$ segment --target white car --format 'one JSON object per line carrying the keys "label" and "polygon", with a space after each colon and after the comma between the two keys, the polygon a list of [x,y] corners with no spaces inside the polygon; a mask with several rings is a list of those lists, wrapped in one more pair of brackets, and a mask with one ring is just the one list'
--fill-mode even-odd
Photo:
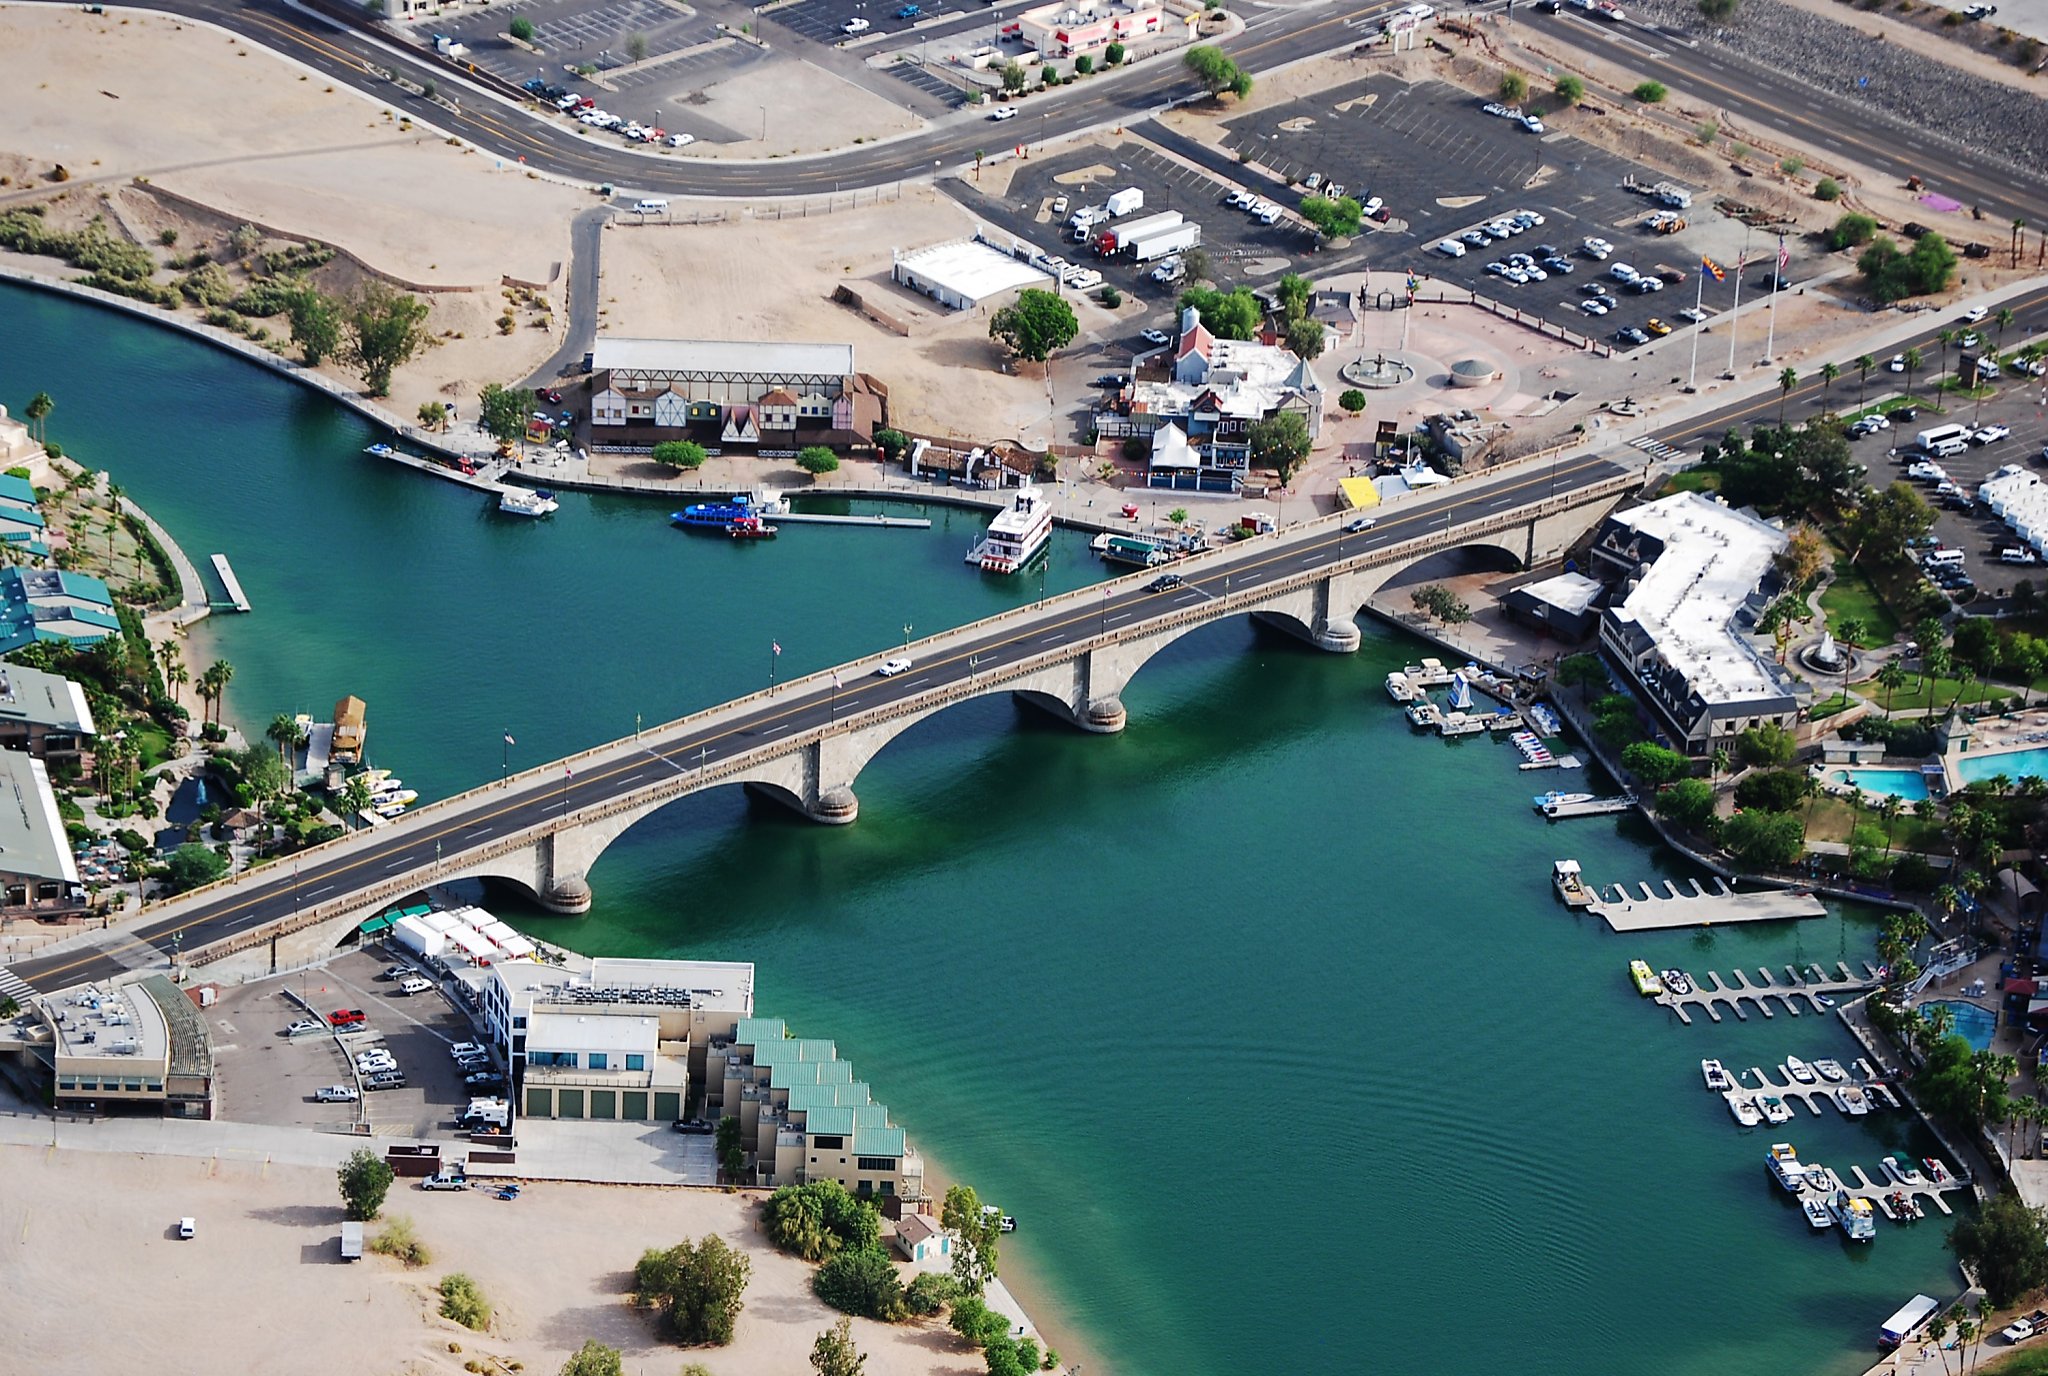
{"label": "white car", "polygon": [[1533,263],[1518,265],[1526,280],[1539,281],[1547,280],[1549,274],[1544,269],[1533,264]]}
{"label": "white car", "polygon": [[1697,323],[1704,321],[1707,317],[1708,312],[1697,307],[1688,307],[1675,312],[1679,317],[1690,322]]}
{"label": "white car", "polygon": [[191,1217],[182,1217],[178,1220],[177,1235],[181,1240],[192,1240],[196,1235],[196,1220]]}
{"label": "white car", "polygon": [[885,661],[876,671],[877,676],[890,677],[899,675],[909,670],[912,666],[912,660],[906,657],[896,657]]}
{"label": "white car", "polygon": [[1894,354],[1887,363],[1887,370],[1894,373],[1902,373],[1906,371],[1906,360],[1904,354]]}
{"label": "white car", "polygon": [[[1171,338],[1166,332],[1156,329],[1147,329],[1141,333],[1141,339],[1148,344],[1156,346],[1163,346],[1171,343]],[[907,661],[904,667],[908,667]]]}
{"label": "white car", "polygon": [[1580,303],[1580,309],[1585,313],[1592,316],[1603,316],[1608,313],[1608,308],[1602,300],[1596,299],[1590,299]]}
{"label": "white car", "polygon": [[2008,439],[2011,433],[2010,427],[2002,424],[1990,424],[1982,427],[1973,432],[1970,439],[1973,444],[1986,445]]}
{"label": "white car", "polygon": [[1546,132],[1545,124],[1534,114],[1523,116],[1520,122],[1527,131],[1539,135]]}
{"label": "white car", "polygon": [[1484,113],[1495,116],[1505,116],[1508,112],[1505,106],[1497,102],[1489,102],[1482,106]]}
{"label": "white car", "polygon": [[1489,274],[1504,277],[1508,276],[1511,271],[1510,267],[1506,262],[1494,261],[1486,265],[1485,271]]}
{"label": "white car", "polygon": [[1989,313],[1988,308],[1981,306],[1974,306],[1964,312],[1962,318],[1965,324],[1975,324],[1984,320]]}
{"label": "white car", "polygon": [[1906,471],[1910,478],[1928,481],[1947,481],[1948,475],[1940,465],[1924,460],[1909,465]]}
{"label": "white car", "polygon": [[842,26],[842,31],[849,35],[855,35],[868,31],[871,27],[871,23],[863,17],[855,16],[847,20]]}
{"label": "white car", "polygon": [[1272,225],[1278,222],[1282,217],[1283,212],[1278,206],[1268,205],[1257,217],[1260,223],[1266,225]]}
{"label": "white car", "polygon": [[1447,238],[1438,242],[1434,247],[1436,251],[1448,257],[1459,258],[1465,256],[1467,249],[1465,244],[1456,239]]}
{"label": "white car", "polygon": [[1625,283],[1631,283],[1639,279],[1640,275],[1632,266],[1624,262],[1611,265],[1609,269],[1609,274],[1613,279]]}
{"label": "white car", "polygon": [[1382,198],[1376,195],[1368,198],[1361,206],[1361,213],[1370,216],[1383,208],[1384,202]]}
{"label": "white car", "polygon": [[673,148],[680,148],[688,146],[695,142],[695,136],[687,133],[676,133],[668,136],[667,141],[668,145]]}
{"label": "white car", "polygon": [[1511,220],[1521,221],[1533,226],[1540,226],[1547,223],[1545,216],[1540,213],[1524,209],[1516,209],[1507,217]]}
{"label": "white car", "polygon": [[285,1031],[285,1035],[292,1038],[321,1034],[327,1030],[326,1025],[320,1022],[311,1020],[298,1020],[288,1025]]}
{"label": "white car", "polygon": [[2033,359],[2017,359],[2013,361],[2011,366],[2019,373],[2038,378],[2048,376],[2048,363],[2038,357]]}
{"label": "white car", "polygon": [[450,1056],[459,1057],[486,1054],[486,1048],[479,1044],[464,1041],[454,1044],[450,1048]]}
{"label": "white car", "polygon": [[1004,106],[993,112],[989,117],[990,121],[999,122],[1014,118],[1017,112],[1014,106]]}

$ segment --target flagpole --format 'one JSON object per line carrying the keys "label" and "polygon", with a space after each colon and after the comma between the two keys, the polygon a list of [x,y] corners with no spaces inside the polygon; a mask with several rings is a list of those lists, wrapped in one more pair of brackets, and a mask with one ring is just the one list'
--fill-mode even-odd
{"label": "flagpole", "polygon": [[1775,304],[1780,288],[1780,280],[1788,259],[1782,234],[1779,239],[1778,253],[1772,275],[1772,289],[1769,302],[1766,352],[1763,362],[1767,366],[1771,363],[1774,350],[1775,312]]}
{"label": "flagpole", "polygon": [[[1688,377],[1686,391],[1690,393],[1696,390],[1695,384],[1700,340],[1703,329],[1703,321],[1696,319],[1695,323],[1691,362]],[[1703,257],[1696,284],[1696,299],[1695,312],[1696,318],[1703,315],[1704,278],[1708,275]]]}
{"label": "flagpole", "polygon": [[1731,379],[1737,376],[1736,361],[1737,337],[1739,333],[1739,313],[1742,276],[1747,267],[1747,250],[1749,242],[1749,233],[1746,229],[1744,250],[1738,259],[1737,276],[1733,305],[1731,309],[1728,375]]}
{"label": "flagpole", "polygon": [[779,652],[779,645],[772,643],[771,649],[769,690],[772,692],[776,679],[776,662]]}

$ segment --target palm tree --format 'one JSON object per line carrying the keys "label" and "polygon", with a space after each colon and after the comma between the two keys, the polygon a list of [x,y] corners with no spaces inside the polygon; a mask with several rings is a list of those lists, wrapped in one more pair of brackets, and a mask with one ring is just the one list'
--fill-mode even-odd
{"label": "palm tree", "polygon": [[1710,765],[1712,776],[1717,779],[1721,773],[1727,772],[1732,762],[1730,754],[1726,747],[1717,746],[1710,757]]}
{"label": "palm tree", "polygon": [[1875,677],[1877,683],[1885,689],[1886,695],[1885,711],[1890,714],[1893,694],[1906,681],[1907,673],[1898,659],[1894,658],[1886,662],[1878,671]]}
{"label": "palm tree", "polygon": [[1781,403],[1778,427],[1782,432],[1785,422],[1785,408],[1791,391],[1797,387],[1799,380],[1796,370],[1788,365],[1779,375],[1778,382],[1781,389]]}
{"label": "palm tree", "polygon": [[2013,784],[2012,776],[2002,773],[1998,773],[1989,777],[1986,781],[1996,796],[2001,798],[2011,791]]}
{"label": "palm tree", "polygon": [[170,673],[166,676],[167,682],[171,689],[174,703],[178,701],[179,689],[191,682],[191,676],[189,670],[181,664],[175,664]]}
{"label": "palm tree", "polygon": [[1842,370],[1839,365],[1832,362],[1823,363],[1820,373],[1824,385],[1823,400],[1823,413],[1827,412],[1830,408],[1832,382],[1840,377]]}
{"label": "palm tree", "polygon": [[1904,810],[1903,800],[1895,793],[1885,797],[1878,806],[1878,811],[1886,830],[1886,842],[1885,855],[1889,856],[1893,842],[1893,829],[1896,821]]}
{"label": "palm tree", "polygon": [[1937,373],[1937,381],[1936,390],[1940,391],[1940,377],[1946,373],[1946,352],[1957,337],[1956,331],[1949,329],[1945,329],[1937,332],[1937,340],[1941,346],[1940,363]]}
{"label": "palm tree", "polygon": [[1946,883],[1937,887],[1932,896],[1935,904],[1942,914],[1944,920],[1950,919],[1961,898],[1961,891],[1953,884]]}
{"label": "palm tree", "polygon": [[1907,378],[1906,394],[1911,397],[1913,380],[1918,370],[1924,363],[1924,357],[1918,347],[1910,347],[1904,352],[1903,359]]}
{"label": "palm tree", "polygon": [[1934,1341],[1937,1351],[1941,1356],[1943,1370],[1946,1374],[1948,1364],[1944,1341],[1951,1327],[1950,1321],[1946,1315],[1938,1314],[1928,1319],[1927,1332]]}
{"label": "palm tree", "polygon": [[[1838,645],[1851,652],[1860,644],[1868,643],[1870,636],[1869,624],[1864,618],[1849,616],[1841,619],[1835,626],[1834,633]],[[1847,653],[1843,653],[1842,692],[1846,703],[1849,677],[1853,662],[1853,653]]]}
{"label": "palm tree", "polygon": [[213,680],[212,698],[214,705],[214,720],[218,724],[220,703],[226,688],[231,681],[235,671],[233,665],[224,659],[218,659],[205,671]]}
{"label": "palm tree", "polygon": [[290,762],[289,750],[296,745],[299,732],[298,724],[292,714],[280,712],[273,719],[264,733],[277,747],[281,761],[289,768]]}
{"label": "palm tree", "polygon": [[2016,319],[2014,311],[2008,307],[2001,307],[1993,318],[1993,322],[1996,327],[2000,353],[2003,353],[2002,344],[2003,336],[2006,330]]}
{"label": "palm tree", "polygon": [[1859,374],[1859,387],[1858,410],[1864,407],[1867,394],[1867,375],[1876,365],[1876,359],[1871,355],[1866,353],[1858,357],[1856,364]]}
{"label": "palm tree", "polygon": [[54,409],[54,401],[47,392],[38,391],[30,400],[24,411],[24,416],[35,428],[37,442],[42,444],[45,434],[45,422],[47,417]]}
{"label": "palm tree", "polygon": [[2027,222],[2023,217],[2016,217],[2012,220],[2011,229],[2011,264],[2014,269],[2018,268],[2022,234]]}
{"label": "palm tree", "polygon": [[343,788],[340,800],[345,822],[351,827],[358,825],[361,814],[370,807],[373,794],[367,781],[362,775],[358,774],[351,777]]}

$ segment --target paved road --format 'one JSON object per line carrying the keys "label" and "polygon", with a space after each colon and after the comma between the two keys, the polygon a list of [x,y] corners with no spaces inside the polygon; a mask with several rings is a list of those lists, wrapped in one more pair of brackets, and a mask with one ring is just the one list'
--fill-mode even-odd
{"label": "paved road", "polygon": [[1290,528],[1279,536],[1217,551],[1189,567],[1183,588],[1153,593],[1142,576],[1107,584],[1101,598],[1064,599],[946,636],[908,672],[889,679],[872,674],[872,660],[841,667],[836,690],[829,674],[815,675],[737,714],[714,709],[619,742],[570,773],[548,766],[505,787],[487,786],[296,864],[283,862],[107,934],[104,944],[36,957],[14,967],[13,973],[44,992],[113,975],[153,960],[177,938],[190,951],[395,880],[414,877],[421,888],[456,866],[465,852],[735,758],[857,712],[908,702],[1058,649],[1061,644],[1111,632],[1126,637],[1222,593],[1234,595],[1347,558],[1439,533],[1449,527],[1613,479],[1628,470],[1607,458],[1585,456],[1535,468],[1482,477],[1417,497],[1383,516],[1371,531],[1346,535],[1334,520]]}
{"label": "paved road", "polygon": [[614,212],[611,206],[597,206],[579,213],[571,222],[570,259],[566,269],[569,279],[566,298],[567,322],[563,343],[521,386],[534,389],[556,384],[563,376],[578,368],[582,359],[593,350],[598,325],[602,231]]}

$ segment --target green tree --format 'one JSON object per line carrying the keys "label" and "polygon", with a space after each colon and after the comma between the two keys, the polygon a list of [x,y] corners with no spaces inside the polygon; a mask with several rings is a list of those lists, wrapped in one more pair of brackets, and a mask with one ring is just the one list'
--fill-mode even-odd
{"label": "green tree", "polygon": [[581,1349],[570,1357],[561,1370],[560,1376],[622,1376],[621,1350],[603,1344],[593,1339],[586,1339]]}
{"label": "green tree", "polygon": [[39,391],[31,397],[24,410],[24,417],[34,429],[39,444],[43,439],[45,434],[45,421],[54,409],[54,401],[47,392]]}
{"label": "green tree", "polygon": [[1689,775],[1691,771],[1691,761],[1684,755],[1649,742],[1637,742],[1624,748],[1621,757],[1623,765],[1628,771],[1649,786],[1655,787],[1674,782]]}
{"label": "green tree", "polygon": [[821,1301],[843,1312],[884,1322],[895,1322],[906,1314],[902,1288],[894,1263],[878,1244],[838,1251],[826,1261],[813,1278],[813,1287]]}
{"label": "green tree", "polygon": [[1881,235],[1873,239],[1857,261],[1858,270],[1878,300],[1888,303],[1913,296],[1939,293],[1952,283],[1957,263],[1956,253],[1939,234],[1927,233],[1915,242],[1909,251],[1901,252],[1893,241]]}
{"label": "green tree", "polygon": [[1253,466],[1273,469],[1284,487],[1307,460],[1311,445],[1306,420],[1295,411],[1281,411],[1251,424],[1247,434],[1250,460]]}
{"label": "green tree", "polygon": [[1025,68],[1017,61],[1008,61],[1000,68],[1000,78],[1002,87],[1005,92],[1014,94],[1023,91],[1028,78]]}
{"label": "green tree", "polygon": [[795,461],[798,467],[814,478],[837,471],[840,466],[840,460],[834,451],[824,446],[807,446],[799,451]]}
{"label": "green tree", "polygon": [[266,729],[265,735],[276,746],[280,760],[286,760],[290,752],[299,742],[303,730],[291,713],[277,713]]}
{"label": "green tree", "polygon": [[1251,93],[1253,78],[1219,48],[1209,45],[1197,45],[1189,49],[1183,59],[1185,67],[1200,80],[1213,98],[1228,92],[1242,100]]}
{"label": "green tree", "polygon": [[651,457],[655,462],[680,470],[692,471],[702,466],[708,458],[708,451],[700,444],[687,440],[672,440],[657,443],[652,448]]}
{"label": "green tree", "polygon": [[1324,350],[1325,332],[1322,324],[1313,320],[1300,320],[1289,323],[1284,333],[1284,343],[1287,350],[1304,361],[1312,361],[1319,357]]}
{"label": "green tree", "polygon": [[517,16],[510,21],[507,31],[511,37],[525,43],[533,42],[536,30],[531,20],[523,16]]}
{"label": "green tree", "polygon": [[1106,67],[1114,67],[1120,65],[1125,59],[1127,51],[1124,44],[1119,43],[1110,43],[1104,53]]}
{"label": "green tree", "polygon": [[431,431],[445,429],[448,414],[446,405],[439,401],[428,401],[420,404],[415,417],[423,428]]}
{"label": "green tree", "polygon": [[978,1292],[962,1293],[952,1301],[949,1326],[974,1348],[985,1348],[987,1344],[1008,1334],[1009,1324],[1005,1316],[988,1308]]}
{"label": "green tree", "polygon": [[684,1343],[722,1345],[732,1342],[751,1270],[751,1261],[713,1233],[695,1242],[685,1241],[667,1250],[648,1249],[635,1267],[635,1291],[642,1304],[660,1308]]}
{"label": "green tree", "polygon": [[1529,90],[1527,80],[1522,74],[1512,71],[1503,71],[1498,83],[1497,92],[1501,101],[1511,104],[1519,104],[1527,98]]}
{"label": "green tree", "polygon": [[217,880],[227,872],[229,862],[210,847],[197,842],[188,842],[176,849],[168,859],[166,881],[172,893],[181,893]]}
{"label": "green tree", "polygon": [[1790,392],[1799,385],[1799,377],[1796,369],[1789,366],[1782,370],[1777,379],[1781,392],[1779,423],[1781,430],[1784,424],[1785,411]]}
{"label": "green tree", "polygon": [[1830,361],[1823,364],[1820,373],[1824,385],[1823,404],[1824,411],[1831,409],[1831,390],[1833,382],[1841,376],[1842,368],[1836,363]]}
{"label": "green tree", "polygon": [[894,460],[902,458],[910,447],[910,439],[903,432],[890,428],[883,428],[875,431],[872,438],[877,449],[885,459]]}
{"label": "green tree", "polygon": [[1206,288],[1192,287],[1182,293],[1178,304],[1184,310],[1191,307],[1196,310],[1204,327],[1218,339],[1251,340],[1258,331],[1263,313],[1259,302],[1248,287],[1240,287],[1226,293]]}
{"label": "green tree", "polygon": [[293,342],[300,349],[303,362],[310,367],[317,367],[328,358],[338,356],[343,344],[343,320],[341,303],[309,284],[302,283],[287,295],[284,303]]}
{"label": "green tree", "polygon": [[778,1188],[764,1207],[764,1226],[771,1242],[807,1261],[821,1260],[837,1251],[880,1246],[880,1214],[873,1204],[845,1190],[837,1181],[825,1180]]}
{"label": "green tree", "polygon": [[1060,84],[1060,77],[1057,68],[1049,62],[1040,67],[1039,80],[1041,88],[1052,88]]}
{"label": "green tree", "polygon": [[1729,851],[1746,864],[1762,867],[1786,867],[1797,861],[1803,851],[1804,826],[1798,814],[1745,810],[1722,822],[1722,837]]}
{"label": "green tree", "polygon": [[1668,94],[1667,88],[1661,83],[1653,80],[1645,80],[1633,88],[1632,95],[1639,103],[1652,104],[1663,102]]}
{"label": "green tree", "polygon": [[1712,785],[1706,780],[1695,778],[1682,778],[1661,791],[1656,797],[1656,809],[1659,814],[1681,825],[1696,829],[1704,827],[1714,815],[1715,797]]}
{"label": "green tree", "polygon": [[1368,403],[1365,393],[1358,388],[1350,388],[1342,392],[1337,400],[1341,409],[1354,416],[1366,410]]}
{"label": "green tree", "polygon": [[1092,55],[1083,54],[1074,58],[1074,70],[1077,75],[1086,75],[1092,73],[1094,64]]}
{"label": "green tree", "polygon": [[1275,285],[1273,294],[1278,306],[1281,320],[1289,325],[1308,319],[1313,296],[1313,285],[1308,279],[1297,274],[1288,273],[1283,275]]}
{"label": "green tree", "polygon": [[1866,491],[1848,519],[1844,532],[1852,564],[1880,567],[1896,564],[1904,555],[1907,542],[1928,533],[1936,515],[1914,486],[1900,479],[1880,491]]}
{"label": "green tree", "polygon": [[863,1376],[865,1358],[856,1347],[850,1336],[850,1320],[842,1317],[834,1326],[818,1335],[811,1353],[810,1362],[818,1376]]}
{"label": "green tree", "polygon": [[1562,104],[1569,107],[1579,104],[1584,98],[1586,87],[1582,79],[1574,75],[1567,74],[1559,77],[1554,86],[1554,94]]}
{"label": "green tree", "polygon": [[728,1179],[736,1179],[744,1168],[744,1152],[740,1122],[736,1116],[727,1115],[721,1118],[716,1132],[716,1151],[721,1168]]}
{"label": "green tree", "polygon": [[905,1306],[911,1314],[921,1316],[935,1315],[960,1294],[958,1283],[951,1275],[935,1272],[922,1272],[905,1289]]}
{"label": "green tree", "polygon": [[1795,757],[1797,746],[1796,737],[1786,728],[1770,723],[1765,723],[1757,727],[1746,729],[1738,735],[1736,742],[1736,754],[1747,765],[1762,767],[1784,767]]}
{"label": "green tree", "polygon": [[337,1172],[339,1189],[348,1219],[356,1221],[370,1221],[377,1217],[394,1178],[394,1171],[379,1155],[367,1148],[358,1148],[348,1156]]}
{"label": "green tree", "polygon": [[1701,14],[1711,22],[1722,25],[1735,14],[1740,0],[1699,0],[1698,8]]}
{"label": "green tree", "polygon": [[342,311],[343,360],[362,373],[370,396],[388,395],[392,373],[426,347],[431,340],[425,324],[430,312],[428,305],[410,294],[397,292],[375,281],[362,287],[348,299]]}
{"label": "green tree", "polygon": [[1788,812],[1794,810],[1806,796],[1807,776],[1800,771],[1788,769],[1759,770],[1744,777],[1736,786],[1735,799],[1738,806],[1776,812]]}
{"label": "green tree", "polygon": [[640,62],[646,60],[650,49],[649,38],[643,33],[636,32],[628,35],[625,46],[629,61]]}
{"label": "green tree", "polygon": [[941,1225],[953,1235],[953,1273],[965,1294],[979,1297],[988,1281],[998,1274],[1000,1223],[998,1215],[985,1212],[976,1191],[964,1184],[949,1187],[943,1202],[940,1219]]}
{"label": "green tree", "polygon": [[1027,287],[1015,301],[995,312],[990,322],[989,337],[1003,343],[1018,356],[1032,362],[1045,362],[1053,352],[1069,344],[1078,332],[1078,321],[1072,308],[1065,299],[1054,293]]}
{"label": "green tree", "polygon": [[344,786],[338,801],[343,817],[351,827],[359,825],[362,814],[370,808],[373,798],[371,786],[365,778],[359,774],[350,777]]}
{"label": "green tree", "polygon": [[515,442],[525,436],[527,420],[535,408],[537,397],[532,390],[521,388],[507,388],[497,383],[488,383],[479,392],[479,421],[486,432],[505,443]]}
{"label": "green tree", "polygon": [[463,1273],[453,1273],[442,1280],[438,1288],[441,1296],[439,1313],[471,1330],[482,1331],[489,1327],[493,1312],[491,1304],[472,1278]]}

